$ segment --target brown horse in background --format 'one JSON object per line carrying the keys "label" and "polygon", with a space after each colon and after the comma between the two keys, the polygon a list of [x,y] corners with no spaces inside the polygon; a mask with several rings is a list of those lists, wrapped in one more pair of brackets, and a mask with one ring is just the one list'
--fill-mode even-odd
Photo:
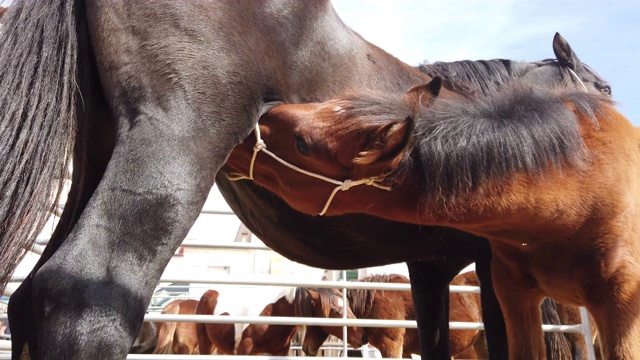
{"label": "brown horse in background", "polygon": [[[196,324],[192,322],[161,322],[159,324],[157,344],[153,352],[155,354],[198,354],[198,340],[196,328]],[[171,302],[162,310],[161,314],[175,314],[192,315],[196,313],[196,309],[199,301],[191,299],[179,299]]]}
{"label": "brown horse in background", "polygon": [[[258,181],[302,212],[317,214],[324,208],[327,214],[365,213],[398,221],[402,220],[418,224],[450,226],[485,237],[490,241],[493,253],[492,274],[507,326],[511,358],[544,358],[545,354],[539,305],[546,295],[569,305],[585,305],[596,320],[605,359],[631,358],[640,352],[640,264],[638,260],[640,227],[633,220],[640,211],[637,199],[640,192],[640,143],[637,129],[613,107],[608,97],[567,89],[546,89],[517,82],[490,96],[467,99],[448,100],[446,94],[438,97],[439,81],[435,80],[421,87],[414,87],[403,98],[381,94],[362,94],[321,104],[285,105],[274,109],[261,120],[263,138],[273,152],[298,167],[338,180],[353,179],[336,185],[296,172],[272,160],[258,162],[262,176]],[[562,262],[551,254],[563,253]]]}
{"label": "brown horse in background", "polygon": [[[415,320],[414,307],[410,292],[404,291],[374,290],[355,289],[348,292],[349,304],[357,317],[363,319]],[[383,357],[398,358],[402,357],[410,358],[412,354],[419,354],[420,350],[417,333],[417,329],[407,328],[374,328],[366,327],[365,332],[369,340],[369,344],[377,348],[381,353]],[[450,321],[463,322],[483,322],[479,294],[459,293],[450,293]],[[473,346],[477,341],[480,335],[480,331],[470,330],[450,330],[450,347],[452,356],[457,356]],[[409,284],[409,278],[396,274],[389,275],[372,275],[359,280],[366,282],[401,283]],[[479,286],[480,284],[475,272],[467,272],[454,278],[452,285],[470,285]]]}
{"label": "brown horse in background", "polygon": [[[405,320],[415,320],[416,316],[410,291],[351,289],[347,294],[349,305],[352,309],[355,316],[360,319]],[[378,349],[384,358],[410,358],[412,354],[420,354],[420,347],[417,330],[413,328],[386,328],[364,327],[364,331],[368,339],[369,344]],[[479,294],[459,293],[450,293],[450,321],[477,322],[482,322],[480,299]],[[478,341],[481,332],[470,330],[450,330],[450,347],[452,356],[463,354],[475,354],[473,348],[477,342],[481,350],[480,355],[487,357],[486,345]],[[316,356],[320,347],[326,340],[329,334],[317,326],[308,326],[302,342],[302,349],[308,356]],[[373,275],[357,280],[365,282],[400,283],[409,284],[409,279],[403,275],[395,274]],[[479,281],[474,272],[467,272],[454,278],[452,284],[479,286]]]}
{"label": "brown horse in background", "polygon": [[[410,293],[406,291],[353,289],[348,292],[349,305],[359,319],[415,320],[414,308]],[[380,328],[366,327],[364,329],[370,344],[380,351],[383,358],[410,358],[412,354],[420,354],[416,328]],[[582,334],[547,332],[545,338],[548,360],[587,359],[586,343]],[[489,359],[487,346],[483,331],[475,330],[450,330],[450,347],[452,357],[462,359]],[[471,293],[450,293],[450,322],[482,322],[482,314],[479,295]],[[581,320],[578,309],[557,304],[549,297],[541,305],[543,324],[560,325],[580,324]],[[329,335],[319,327],[308,326],[302,342],[302,350],[309,356],[316,356],[320,348]],[[398,274],[368,276],[357,281],[389,283],[409,283],[409,279]],[[474,271],[468,271],[455,277],[451,285],[480,286],[480,281]],[[592,322],[594,332],[596,327]]]}
{"label": "brown horse in background", "polygon": [[[242,330],[232,324],[220,324],[198,323],[196,328],[199,341],[201,354],[211,354],[217,350],[220,354],[253,355],[264,354],[284,356],[288,354],[292,340],[297,331],[297,326],[289,325],[251,324]],[[342,295],[338,290],[318,288],[314,289],[304,288],[292,288],[290,293],[267,305],[261,312],[259,316],[267,316],[343,318]],[[196,310],[196,314],[209,315],[214,313],[219,294],[216,290],[209,290],[203,294]],[[366,336],[363,329],[356,327],[347,327],[348,343],[357,348],[367,342]],[[323,331],[333,335],[342,335],[342,327],[328,326],[322,326]],[[348,306],[347,306],[347,318],[356,319]],[[230,315],[226,312],[220,315]]]}

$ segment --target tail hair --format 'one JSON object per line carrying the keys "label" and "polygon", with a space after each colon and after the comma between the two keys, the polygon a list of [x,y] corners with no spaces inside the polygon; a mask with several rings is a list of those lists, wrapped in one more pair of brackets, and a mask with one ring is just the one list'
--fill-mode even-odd
{"label": "tail hair", "polygon": [[75,0],[15,0],[2,19],[3,25],[0,35],[0,254],[0,291],[4,288],[18,264],[28,251],[49,218],[54,207],[60,199],[64,181],[69,170],[76,129],[76,100],[77,86],[76,76],[78,56],[77,17],[79,11]]}

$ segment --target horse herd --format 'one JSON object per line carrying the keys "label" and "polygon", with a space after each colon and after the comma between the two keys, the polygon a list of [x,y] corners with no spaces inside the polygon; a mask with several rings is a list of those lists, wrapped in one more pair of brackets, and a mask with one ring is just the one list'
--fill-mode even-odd
{"label": "horse herd", "polygon": [[[145,322],[132,348],[131,353],[178,354],[272,355],[290,355],[292,342],[297,337],[301,350],[308,356],[317,356],[320,349],[330,335],[343,339],[342,327],[324,326],[310,326],[175,322]],[[259,308],[239,305],[235,299],[225,302],[220,300],[226,295],[212,289],[206,291],[199,300],[191,299],[179,299],[171,301],[162,309],[162,314],[291,316],[333,318],[343,318],[344,308],[349,319],[415,320],[415,313],[410,291],[352,289],[347,292],[347,303],[343,304],[343,296],[339,290],[320,288],[281,288],[272,301],[262,300],[268,304]],[[367,343],[379,350],[383,358],[408,358],[420,352],[417,330],[412,328],[359,327],[347,327],[347,341],[355,350]],[[460,359],[488,359],[488,350],[483,330],[452,330],[449,339],[452,357]],[[545,337],[548,359],[574,359],[576,353],[585,352],[586,344],[581,334],[547,333]],[[450,320],[458,322],[482,322],[482,313],[479,295],[468,293],[451,293],[450,298]],[[554,325],[579,323],[575,309],[561,306],[546,298],[541,307],[544,323]],[[359,280],[365,282],[409,284],[409,278],[399,274],[380,274],[368,276]],[[479,280],[473,270],[459,275],[451,282],[455,285],[479,286]]]}
{"label": "horse herd", "polygon": [[[342,328],[333,326],[310,326],[200,323],[184,323],[168,322],[160,323],[146,322],[142,328],[132,348],[133,353],[178,354],[201,354],[250,355],[255,354],[288,355],[294,336],[298,336],[302,351],[308,356],[316,356],[329,335],[343,339]],[[273,301],[254,313],[260,316],[286,316],[342,318],[344,308],[347,312],[347,318],[398,320],[415,320],[414,308],[410,293],[405,291],[355,289],[347,292],[347,303],[344,307],[342,293],[336,289],[313,288],[283,288],[275,297]],[[384,358],[408,358],[420,352],[416,328],[403,328],[347,327],[347,342],[356,349],[367,343],[378,349]],[[221,304],[221,294],[215,290],[207,290],[199,300],[183,299],[174,300],[164,307],[162,314],[235,315],[254,315],[247,307],[235,306],[228,308]],[[453,330],[450,341],[453,357],[465,359],[486,358],[488,354],[482,332],[477,330]],[[480,322],[482,318],[480,300],[478,294],[452,293],[451,298],[451,321]],[[370,275],[359,281],[368,282],[409,284],[409,278],[399,274]],[[472,270],[454,278],[453,284],[478,286],[480,281]],[[545,307],[551,315],[558,313],[553,308]]]}
{"label": "horse herd", "polygon": [[[487,349],[491,359],[539,359],[550,357],[541,326],[547,296],[570,307],[586,306],[596,324],[603,359],[634,359],[640,354],[640,228],[637,223],[640,168],[640,133],[613,105],[610,86],[579,59],[565,40],[557,33],[552,44],[556,59],[529,63],[504,60],[444,63],[410,67],[364,39],[342,23],[328,0],[219,1],[209,2],[153,1],[14,0],[4,17],[0,37],[0,280],[2,289],[38,234],[58,200],[70,167],[72,183],[61,218],[40,260],[12,296],[9,305],[13,358],[52,359],[125,358],[138,333],[152,292],[166,265],[197,217],[214,182],[239,219],[268,246],[292,260],[320,268],[343,269],[407,262],[421,355],[428,360],[450,358],[448,283],[467,265],[476,261]],[[200,327],[198,348],[232,349],[229,341],[217,345]],[[233,351],[252,352],[260,341],[240,341]],[[255,326],[250,333],[267,333],[270,327]],[[306,333],[330,333],[327,328]]]}

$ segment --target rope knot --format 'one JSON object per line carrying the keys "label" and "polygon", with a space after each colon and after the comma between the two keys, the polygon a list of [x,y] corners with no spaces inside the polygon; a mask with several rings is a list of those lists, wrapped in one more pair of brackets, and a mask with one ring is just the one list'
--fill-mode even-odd
{"label": "rope knot", "polygon": [[261,139],[260,139],[256,141],[256,143],[253,148],[254,152],[259,152],[259,151],[267,148],[266,143]]}
{"label": "rope knot", "polygon": [[354,187],[353,181],[350,179],[346,179],[348,180],[344,180],[342,185],[340,186],[340,190],[345,191],[349,190],[353,185]]}

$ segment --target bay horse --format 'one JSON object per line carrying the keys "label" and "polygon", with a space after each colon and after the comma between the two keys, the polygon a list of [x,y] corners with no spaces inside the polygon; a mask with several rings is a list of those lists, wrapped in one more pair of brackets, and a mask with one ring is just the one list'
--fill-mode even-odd
{"label": "bay horse", "polygon": [[[404,95],[364,93],[318,104],[285,105],[275,108],[262,118],[260,127],[269,148],[290,163],[333,179],[353,179],[343,187],[296,172],[274,160],[263,161],[260,183],[301,211],[316,215],[326,208],[326,214],[365,213],[397,221],[454,227],[487,238],[491,244],[493,281],[507,325],[510,358],[544,358],[539,305],[545,295],[568,305],[584,305],[596,320],[604,359],[628,359],[640,352],[640,321],[636,319],[640,309],[640,266],[635,256],[640,245],[636,239],[639,228],[632,220],[639,209],[635,197],[639,172],[638,130],[614,108],[609,97],[573,90],[557,90],[516,82],[490,96],[450,100],[439,91],[442,82],[436,78],[428,84],[414,87]],[[378,186],[357,186],[330,199],[335,189],[346,190],[354,181]],[[562,260],[553,255],[562,251]]]}
{"label": "bay horse", "polygon": [[[367,239],[380,238],[380,234],[390,234],[405,239],[407,248],[396,249],[384,256],[422,252],[429,254],[416,261],[408,261],[413,297],[418,309],[418,326],[423,333],[421,342],[426,345],[421,354],[427,358],[448,358],[448,342],[435,339],[448,339],[448,284],[465,267],[475,261],[483,284],[482,298],[487,332],[494,335],[488,337],[490,351],[496,359],[507,358],[502,316],[497,305],[487,305],[495,303],[488,266],[491,255],[486,240],[453,233],[449,229],[421,227],[409,232],[400,231],[393,225],[367,222],[359,233],[369,234]],[[426,64],[419,66],[420,71],[432,76],[444,76],[444,84],[465,96],[478,96],[497,91],[513,79],[522,78],[530,82],[552,87],[566,86],[573,84],[590,92],[611,96],[611,86],[587,65],[581,62],[569,43],[557,32],[553,39],[553,51],[557,58],[528,63],[503,59]],[[364,244],[350,242],[330,243],[327,247],[315,246],[307,248],[307,252],[293,253],[290,248],[280,248],[279,243],[270,243],[266,244],[294,259],[317,266],[330,268],[334,265],[316,257],[300,257],[300,253],[314,254],[339,247],[340,251],[336,256],[347,256],[351,254],[354,258],[343,260],[355,266],[369,266],[376,263],[360,263],[358,259],[369,261],[377,258],[378,251],[384,253],[385,247],[372,247],[371,243]],[[234,188],[226,178],[218,177],[218,186],[237,193],[232,197],[224,197],[243,221],[255,221],[257,214],[246,218],[243,214],[263,207],[262,203],[254,203],[254,207],[234,207],[241,197],[248,202],[264,194],[263,190],[255,189],[250,194],[241,192],[252,188],[250,184],[244,183],[245,188]],[[320,233],[308,234],[303,228],[299,235],[307,237],[326,233],[326,238],[317,240],[326,243],[343,236],[329,232],[335,229],[335,218],[327,219],[328,223]],[[228,174],[250,163],[247,157],[241,160],[235,155],[239,152],[234,150],[227,164]],[[277,223],[295,224],[308,218],[285,218],[275,214]],[[362,246],[369,246],[368,257],[364,258],[355,253]],[[268,228],[261,226],[253,231],[264,233]],[[430,310],[427,314],[421,314],[421,308]],[[421,239],[433,240],[428,242],[416,242]],[[251,140],[244,145],[252,146]],[[413,248],[418,243],[420,249]]]}
{"label": "bay horse", "polygon": [[[286,356],[289,352],[290,345],[298,327],[293,325],[247,324],[228,324],[198,323],[196,328],[201,354],[211,354],[217,350],[220,354],[253,355],[265,354]],[[259,316],[269,316],[343,318],[343,304],[342,295],[338,290],[319,288],[288,288],[273,302],[269,303],[260,311]],[[220,293],[215,290],[208,290],[202,295],[196,310],[196,314],[209,315],[213,314],[226,315],[253,315],[244,308],[235,306],[233,311],[220,305],[219,299]],[[367,342],[363,329],[356,327],[347,327],[347,341],[353,346],[357,348]],[[335,335],[342,334],[342,327],[323,326],[322,330]],[[354,320],[355,316],[347,306],[347,317]]]}
{"label": "bay horse", "polygon": [[[433,254],[425,239],[442,237],[472,242],[476,237],[457,230],[384,221],[369,215],[351,215],[328,220],[301,214],[270,193],[252,184],[232,183],[226,179],[227,171],[218,171],[234,146],[243,140],[262,113],[277,103],[323,101],[354,89],[400,91],[430,78],[371,44],[343,24],[327,0],[304,2],[281,0],[257,4],[251,1],[182,2],[166,1],[151,2],[60,0],[31,1],[15,0],[3,18],[3,26],[13,30],[0,32],[0,145],[0,265],[0,282],[2,289],[43,226],[49,211],[57,202],[67,170],[72,167],[72,184],[62,216],[40,261],[12,297],[9,311],[14,359],[27,350],[33,359],[124,358],[137,333],[154,287],[165,266],[195,220],[215,179],[224,197],[245,224],[268,245],[290,259],[325,268],[358,267],[417,260],[415,274],[432,268],[449,274],[449,267],[429,262]],[[423,300],[430,298],[429,282],[413,293]],[[406,245],[398,249],[395,235],[405,235]],[[368,249],[368,258],[354,256],[364,246]]]}

